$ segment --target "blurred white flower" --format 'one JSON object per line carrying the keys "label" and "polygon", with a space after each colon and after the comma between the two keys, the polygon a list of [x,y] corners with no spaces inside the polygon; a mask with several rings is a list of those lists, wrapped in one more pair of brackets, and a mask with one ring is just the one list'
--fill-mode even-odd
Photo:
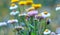
{"label": "blurred white flower", "polygon": [[52,32],[48,29],[47,28],[44,32],[44,35],[49,34]]}
{"label": "blurred white flower", "polygon": [[8,9],[13,10],[18,8],[18,6],[16,5],[14,6],[12,6]]}
{"label": "blurred white flower", "polygon": [[15,28],[14,29],[18,31],[20,30],[24,30],[24,27],[20,26],[15,26]]}
{"label": "blurred white flower", "polygon": [[11,19],[13,20],[8,20],[7,23],[15,23],[19,21],[16,19]]}
{"label": "blurred white flower", "polygon": [[59,26],[56,30],[56,33],[59,34],[60,34],[60,28]]}
{"label": "blurred white flower", "polygon": [[51,35],[56,35],[55,32],[51,32]]}
{"label": "blurred white flower", "polygon": [[13,11],[9,14],[11,15],[15,15],[19,14],[19,11],[15,11],[17,12]]}
{"label": "blurred white flower", "polygon": [[56,11],[60,10],[60,7],[56,7]]}
{"label": "blurred white flower", "polygon": [[43,12],[41,13],[42,17],[46,18],[51,16],[51,14],[47,12]]}
{"label": "blurred white flower", "polygon": [[0,26],[6,26],[8,24],[5,22],[0,22]]}
{"label": "blurred white flower", "polygon": [[28,14],[24,13],[22,14],[17,15],[19,16],[26,16]]}

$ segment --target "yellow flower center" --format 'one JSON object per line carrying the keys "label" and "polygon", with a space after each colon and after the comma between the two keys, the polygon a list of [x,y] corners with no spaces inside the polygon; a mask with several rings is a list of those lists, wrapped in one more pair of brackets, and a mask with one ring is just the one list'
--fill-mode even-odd
{"label": "yellow flower center", "polygon": [[46,29],[45,32],[48,32],[48,29]]}
{"label": "yellow flower center", "polygon": [[44,12],[44,14],[48,14],[48,12]]}
{"label": "yellow flower center", "polygon": [[14,3],[10,5],[13,7],[16,5]]}

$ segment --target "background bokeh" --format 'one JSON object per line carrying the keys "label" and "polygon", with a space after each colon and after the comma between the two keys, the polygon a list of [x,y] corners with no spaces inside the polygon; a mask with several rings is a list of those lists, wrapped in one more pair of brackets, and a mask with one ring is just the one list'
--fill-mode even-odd
{"label": "background bokeh", "polygon": [[[41,13],[42,11],[46,10],[51,13],[51,19],[52,21],[50,25],[52,26],[50,26],[52,30],[52,31],[56,31],[54,30],[58,27],[60,27],[60,11],[55,11],[55,8],[57,4],[60,4],[60,0],[32,0],[35,2],[33,3],[38,3],[42,4],[42,8],[40,10]],[[0,22],[6,21],[10,18],[9,13],[10,13],[9,6],[10,0],[0,0]],[[7,31],[5,27],[3,30],[0,30],[0,35],[4,35],[4,31]],[[9,33],[7,34],[11,35],[9,34],[14,35],[13,33],[15,33],[13,31],[9,29]],[[1,29],[1,28],[0,27],[0,29]],[[5,35],[6,35],[6,34],[5,33]]]}

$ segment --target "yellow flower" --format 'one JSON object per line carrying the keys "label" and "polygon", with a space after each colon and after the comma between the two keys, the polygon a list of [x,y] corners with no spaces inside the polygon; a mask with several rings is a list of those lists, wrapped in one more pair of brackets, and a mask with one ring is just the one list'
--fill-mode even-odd
{"label": "yellow flower", "polygon": [[17,4],[21,5],[25,5],[26,3],[26,1],[21,1]]}
{"label": "yellow flower", "polygon": [[12,3],[11,6],[14,7],[15,5],[16,4]]}
{"label": "yellow flower", "polygon": [[26,1],[26,5],[30,5],[33,4],[33,1]]}
{"label": "yellow flower", "polygon": [[33,7],[29,7],[31,8],[26,9],[26,11],[31,11],[36,9]]}
{"label": "yellow flower", "polygon": [[32,8],[33,7],[36,9],[42,7],[42,5],[40,4],[32,4]]}
{"label": "yellow flower", "polygon": [[20,0],[11,0],[12,3],[18,2]]}

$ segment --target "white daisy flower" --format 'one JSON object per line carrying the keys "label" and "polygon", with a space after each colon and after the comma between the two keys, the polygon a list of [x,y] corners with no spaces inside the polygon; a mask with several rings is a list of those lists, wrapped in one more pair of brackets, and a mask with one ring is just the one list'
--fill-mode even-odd
{"label": "white daisy flower", "polygon": [[5,22],[0,22],[0,26],[6,26],[8,24]]}
{"label": "white daisy flower", "polygon": [[20,26],[15,26],[15,28],[14,29],[18,31],[20,30],[24,30],[24,27]]}
{"label": "white daisy flower", "polygon": [[55,7],[56,11],[60,10],[60,7],[56,7],[56,9]]}
{"label": "white daisy flower", "polygon": [[18,6],[16,5],[12,6],[8,9],[13,10],[18,8]]}
{"label": "white daisy flower", "polygon": [[9,14],[11,15],[15,15],[19,14],[19,11],[15,11],[17,12],[13,11]]}
{"label": "white daisy flower", "polygon": [[47,29],[44,31],[44,35],[50,34],[51,32],[51,31]]}
{"label": "white daisy flower", "polygon": [[13,20],[8,20],[7,23],[15,23],[19,21],[16,19],[11,19]]}
{"label": "white daisy flower", "polygon": [[17,15],[19,16],[26,16],[28,14],[24,13],[22,14]]}
{"label": "white daisy flower", "polygon": [[47,12],[43,12],[41,13],[42,17],[46,18],[51,16],[51,14]]}

